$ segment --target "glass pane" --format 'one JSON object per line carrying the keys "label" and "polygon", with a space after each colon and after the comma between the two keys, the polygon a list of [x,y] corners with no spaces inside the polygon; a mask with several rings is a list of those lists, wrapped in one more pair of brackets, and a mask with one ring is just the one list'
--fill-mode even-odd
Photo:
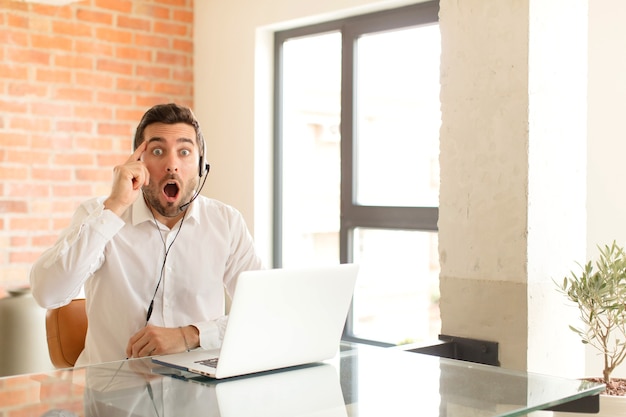
{"label": "glass pane", "polygon": [[438,207],[439,179],[439,130],[441,122],[439,95],[440,89],[439,77],[440,37],[438,24],[362,36],[358,41],[357,58],[356,114],[357,119],[356,160],[356,201],[360,205]]}
{"label": "glass pane", "polygon": [[284,43],[283,78],[283,200],[282,204],[283,214],[283,266],[301,266],[309,264],[335,264],[339,262],[340,176],[340,141],[341,35],[338,31],[314,36],[293,39]]}
{"label": "glass pane", "polygon": [[440,332],[439,295],[438,234],[433,232],[407,231],[359,228],[354,230],[354,261],[361,266],[353,303],[353,329],[355,337],[396,344],[400,344],[436,340]]}

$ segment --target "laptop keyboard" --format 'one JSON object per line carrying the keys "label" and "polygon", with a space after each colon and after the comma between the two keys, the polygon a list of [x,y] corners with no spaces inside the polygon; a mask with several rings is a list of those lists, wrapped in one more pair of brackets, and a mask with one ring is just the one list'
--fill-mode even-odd
{"label": "laptop keyboard", "polygon": [[215,357],[217,358],[213,358],[204,360],[197,361],[194,363],[196,363],[210,367],[215,368],[217,367],[218,360],[219,358]]}

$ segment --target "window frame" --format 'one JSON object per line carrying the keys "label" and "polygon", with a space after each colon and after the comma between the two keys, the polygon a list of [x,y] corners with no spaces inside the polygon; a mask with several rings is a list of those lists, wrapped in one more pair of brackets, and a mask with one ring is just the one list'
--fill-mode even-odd
{"label": "window frame", "polygon": [[[353,261],[352,256],[353,250],[352,231],[356,228],[381,228],[394,230],[437,231],[439,207],[364,206],[356,203],[354,172],[356,167],[355,144],[357,139],[355,129],[356,102],[355,97],[356,78],[355,69],[357,40],[363,35],[397,29],[438,24],[439,1],[429,1],[422,3],[276,32],[274,39],[274,129],[273,153],[274,163],[273,188],[273,265],[278,268],[282,266],[282,202],[283,148],[282,113],[283,43],[289,39],[331,32],[342,32],[341,80],[340,149],[341,168],[339,252],[339,263],[349,263]],[[389,346],[385,343],[356,337],[353,332],[353,315],[351,307],[344,331],[342,340]]]}

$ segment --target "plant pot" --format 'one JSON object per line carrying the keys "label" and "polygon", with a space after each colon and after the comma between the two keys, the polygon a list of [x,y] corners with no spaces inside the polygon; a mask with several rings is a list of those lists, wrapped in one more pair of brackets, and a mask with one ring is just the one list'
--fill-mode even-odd
{"label": "plant pot", "polygon": [[581,417],[585,416],[592,417],[626,417],[626,396],[613,396],[601,394],[600,397],[600,410],[598,414],[575,413],[565,412],[554,412],[552,417],[574,417],[572,416]]}

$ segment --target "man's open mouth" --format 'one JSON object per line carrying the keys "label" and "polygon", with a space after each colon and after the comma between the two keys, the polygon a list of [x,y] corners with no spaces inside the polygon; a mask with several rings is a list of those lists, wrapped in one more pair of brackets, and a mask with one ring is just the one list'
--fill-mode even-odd
{"label": "man's open mouth", "polygon": [[179,187],[177,183],[173,182],[167,182],[163,189],[164,194],[169,198],[167,199],[175,199],[178,195],[179,191]]}

